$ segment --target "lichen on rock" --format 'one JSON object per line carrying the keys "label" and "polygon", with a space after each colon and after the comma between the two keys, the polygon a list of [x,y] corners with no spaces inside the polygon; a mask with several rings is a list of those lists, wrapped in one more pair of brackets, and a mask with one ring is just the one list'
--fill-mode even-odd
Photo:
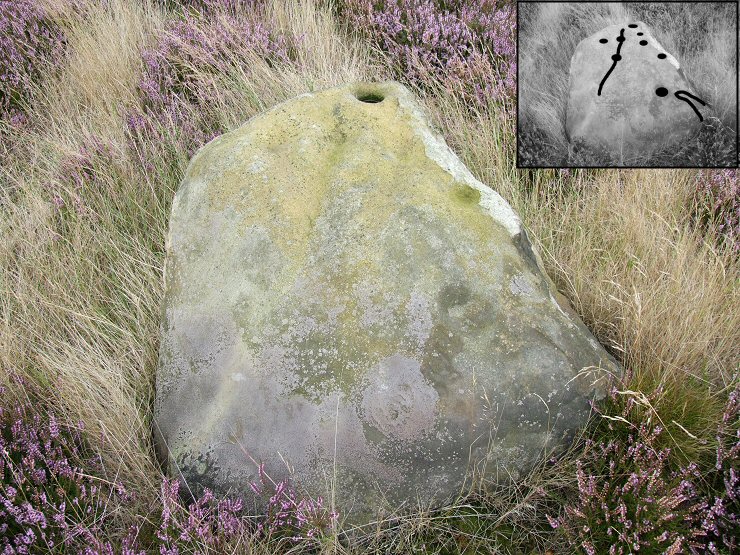
{"label": "lichen on rock", "polygon": [[156,445],[170,472],[191,483],[238,493],[264,507],[247,486],[259,476],[247,453],[277,480],[289,476],[307,495],[329,497],[332,486],[338,510],[352,523],[363,524],[385,509],[443,504],[458,494],[472,468],[517,477],[551,448],[565,445],[589,415],[589,401],[605,394],[606,377],[619,369],[582,323],[555,300],[557,294],[514,211],[498,194],[475,179],[430,125],[410,92],[396,82],[354,84],[301,96],[272,108],[202,148],[194,157],[173,202],[168,239],[155,416]]}

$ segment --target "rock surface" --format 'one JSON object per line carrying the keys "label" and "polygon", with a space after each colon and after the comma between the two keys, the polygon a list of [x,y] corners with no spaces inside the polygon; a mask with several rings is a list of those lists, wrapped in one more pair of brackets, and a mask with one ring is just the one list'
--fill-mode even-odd
{"label": "rock surface", "polygon": [[571,161],[578,165],[645,165],[654,152],[673,152],[698,133],[709,108],[685,76],[677,60],[661,46],[644,23],[638,21],[609,26],[579,42],[571,60],[569,82],[569,94],[566,119],[566,131],[572,146]]}
{"label": "rock surface", "polygon": [[441,504],[458,494],[470,469],[517,478],[549,448],[564,444],[589,415],[589,400],[605,393],[605,370],[617,371],[614,362],[579,320],[561,303],[515,213],[499,195],[476,180],[429,124],[408,91],[394,82],[352,85],[298,97],[273,108],[208,144],[196,154],[174,199],[167,246],[165,295],[155,414],[156,444],[171,473],[183,477],[194,492],[203,486],[242,494],[262,510],[267,500],[253,495],[247,484],[258,481],[257,460],[275,481],[289,476],[308,496],[330,498],[332,487],[341,517],[355,524],[365,523],[383,508]]}

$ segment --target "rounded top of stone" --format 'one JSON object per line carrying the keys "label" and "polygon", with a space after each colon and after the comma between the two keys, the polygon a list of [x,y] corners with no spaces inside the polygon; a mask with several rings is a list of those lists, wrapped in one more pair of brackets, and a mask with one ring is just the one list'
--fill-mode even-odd
{"label": "rounded top of stone", "polygon": [[370,82],[366,83],[360,82],[350,86],[353,96],[362,103],[375,104],[383,102],[389,96],[394,96],[397,87],[393,85],[403,86],[395,82],[375,83]]}
{"label": "rounded top of stone", "polygon": [[628,20],[610,25],[597,31],[580,41],[576,48],[576,52],[585,50],[593,53],[611,52],[608,57],[612,61],[620,61],[614,59],[613,55],[617,55],[624,60],[624,52],[614,52],[618,46],[625,48],[636,46],[642,50],[637,56],[654,57],[656,50],[658,59],[665,60],[677,70],[681,67],[675,57],[668,53],[655,37],[650,27],[642,21],[632,21]]}
{"label": "rounded top of stone", "polygon": [[376,82],[370,81],[359,81],[351,82],[333,89],[326,89],[322,91],[318,91],[314,94],[324,94],[333,91],[338,92],[352,98],[352,99],[369,105],[380,104],[392,99],[396,99],[401,98],[414,101],[413,96],[406,86],[396,81],[389,80]]}
{"label": "rounded top of stone", "polygon": [[342,125],[353,120],[383,122],[389,133],[394,134],[393,129],[399,125],[407,125],[420,140],[425,149],[425,156],[435,162],[459,184],[470,186],[480,198],[478,204],[513,237],[521,232],[521,221],[507,202],[491,188],[478,181],[447,145],[441,134],[431,123],[423,107],[410,90],[399,82],[390,80],[378,82],[356,81],[336,87],[305,93],[276,105],[253,117],[240,127],[218,137],[200,149],[192,159],[186,173],[186,178],[193,177],[196,166],[202,166],[204,158],[212,158],[208,153],[217,151],[221,143],[236,136],[242,137],[249,133],[249,129],[275,114],[282,114],[279,118],[285,118],[288,113],[290,118],[305,118],[307,110],[320,119],[339,120]]}

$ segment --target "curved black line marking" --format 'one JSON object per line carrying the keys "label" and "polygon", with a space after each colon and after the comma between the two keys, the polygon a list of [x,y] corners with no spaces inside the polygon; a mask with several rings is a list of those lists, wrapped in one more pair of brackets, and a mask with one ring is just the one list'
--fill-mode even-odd
{"label": "curved black line marking", "polygon": [[600,83],[597,95],[600,96],[602,91],[603,86],[611,73],[614,69],[621,58],[620,54],[621,48],[625,40],[624,35],[624,28],[620,29],[620,34],[617,38],[618,45],[616,54],[612,56],[613,64],[607,72]]}
{"label": "curved black line marking", "polygon": [[699,102],[702,106],[706,106],[706,102],[686,91],[680,90],[673,93],[678,99],[688,103],[696,114],[700,121],[703,121],[703,118],[701,114],[689,99],[685,98],[679,95],[685,95]]}
{"label": "curved black line marking", "polygon": [[680,92],[690,97],[699,102],[702,106],[706,106],[708,104],[707,103],[698,97],[692,94],[687,91],[680,90],[675,93],[677,96]]}

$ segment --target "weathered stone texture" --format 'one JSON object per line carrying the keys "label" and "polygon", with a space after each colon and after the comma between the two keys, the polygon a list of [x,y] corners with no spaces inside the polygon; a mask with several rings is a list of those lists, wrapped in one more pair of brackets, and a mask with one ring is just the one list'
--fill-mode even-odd
{"label": "weathered stone texture", "polygon": [[[579,42],[571,60],[566,125],[566,131],[571,144],[571,163],[578,165],[644,165],[656,152],[673,153],[698,133],[703,118],[709,113],[709,109],[685,76],[676,58],[661,46],[644,23],[638,21],[609,26]],[[697,98],[692,98],[682,93],[688,93]]]}
{"label": "weathered stone texture", "polygon": [[587,418],[590,399],[605,394],[601,366],[616,372],[613,361],[581,322],[555,301],[555,292],[512,209],[499,195],[476,180],[428,124],[409,92],[397,83],[356,84],[299,97],[279,105],[209,143],[193,159],[173,203],[167,250],[160,365],[157,376],[156,424],[158,449],[174,475],[180,472],[194,490],[203,485],[252,497],[248,482],[257,481],[257,468],[248,458],[265,462],[265,469],[275,480],[288,476],[287,462],[299,487],[311,495],[328,497],[333,482],[339,511],[353,523],[367,522],[386,501],[391,505],[441,504],[457,494],[473,464],[516,477],[541,456],[544,448],[563,444]]}

